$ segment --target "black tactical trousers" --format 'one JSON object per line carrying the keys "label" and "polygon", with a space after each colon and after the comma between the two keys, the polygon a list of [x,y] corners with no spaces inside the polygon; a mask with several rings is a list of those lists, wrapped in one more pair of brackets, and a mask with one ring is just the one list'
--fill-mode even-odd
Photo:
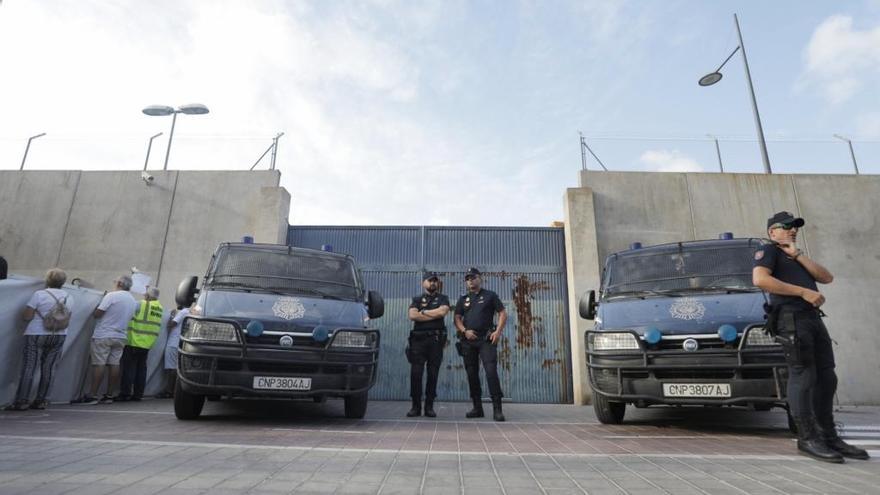
{"label": "black tactical trousers", "polygon": [[424,371],[427,366],[427,382],[425,388],[425,400],[430,401],[435,400],[439,371],[443,356],[443,350],[446,338],[446,330],[438,331],[414,331],[410,333],[407,357],[411,365],[410,379],[411,383],[411,398],[415,401],[420,401],[422,397],[422,383]]}
{"label": "black tactical trousers", "polygon": [[789,373],[787,391],[787,398],[791,415],[796,418],[804,418],[814,417],[823,428],[833,428],[833,400],[838,381],[834,370],[835,364],[831,338],[817,310],[795,311],[783,309],[780,314],[778,325],[778,337],[783,343]]}
{"label": "black tactical trousers", "polygon": [[482,362],[491,398],[496,399],[503,397],[497,367],[497,346],[488,341],[485,335],[480,335],[477,340],[471,341],[463,338],[463,358],[468,380],[470,395],[472,399],[479,399],[483,396],[479,375],[479,364]]}

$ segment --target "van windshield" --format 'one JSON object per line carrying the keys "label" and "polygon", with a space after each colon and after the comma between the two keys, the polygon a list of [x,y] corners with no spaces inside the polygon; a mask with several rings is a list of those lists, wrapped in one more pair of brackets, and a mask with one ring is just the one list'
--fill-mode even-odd
{"label": "van windshield", "polygon": [[643,251],[631,251],[610,257],[606,265],[603,297],[656,295],[680,296],[686,293],[720,291],[736,292],[757,291],[752,282],[752,269],[755,246],[751,244],[737,243],[730,246],[708,246],[690,247],[685,245],[656,250],[648,248]]}
{"label": "van windshield", "polygon": [[206,281],[208,286],[236,290],[256,290],[277,293],[299,294],[321,298],[356,300],[361,298],[356,269],[349,258],[296,251],[289,253],[285,251],[243,247],[221,249],[216,258]]}

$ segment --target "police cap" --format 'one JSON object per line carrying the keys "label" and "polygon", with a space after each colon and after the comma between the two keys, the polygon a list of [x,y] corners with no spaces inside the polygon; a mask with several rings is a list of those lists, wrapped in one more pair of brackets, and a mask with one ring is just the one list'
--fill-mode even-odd
{"label": "police cap", "polygon": [[803,218],[796,217],[788,211],[782,211],[775,214],[767,220],[767,226],[768,230],[773,225],[777,224],[790,225],[799,228],[806,224]]}

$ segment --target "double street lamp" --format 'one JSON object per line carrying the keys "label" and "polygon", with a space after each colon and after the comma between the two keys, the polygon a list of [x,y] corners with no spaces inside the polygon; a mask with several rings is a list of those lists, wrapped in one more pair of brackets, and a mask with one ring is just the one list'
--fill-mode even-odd
{"label": "double street lamp", "polygon": [[765,173],[770,174],[772,173],[763,130],[757,104],[745,49],[739,24],[737,15],[734,13],[734,19],[739,41],[739,44],[733,51],[715,71],[704,76],[698,82],[700,86],[709,86],[714,84],[722,79],[722,75],[720,71],[723,67],[733,56],[737,51],[741,51],[747,81],[748,85],[755,122]]}
{"label": "double street lamp", "polygon": [[167,170],[168,162],[170,154],[170,150],[174,133],[177,113],[181,113],[191,115],[200,115],[209,113],[209,109],[205,105],[199,104],[187,104],[176,109],[170,106],[154,105],[149,106],[143,109],[143,113],[150,116],[163,116],[172,115],[173,117],[168,142],[163,170]]}

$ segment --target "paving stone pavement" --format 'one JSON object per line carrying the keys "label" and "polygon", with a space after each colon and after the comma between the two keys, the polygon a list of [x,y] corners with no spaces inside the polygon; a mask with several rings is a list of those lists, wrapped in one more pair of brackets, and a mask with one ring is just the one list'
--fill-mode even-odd
{"label": "paving stone pavement", "polygon": [[147,400],[137,403],[86,406],[54,405],[45,411],[0,412],[0,494],[273,494],[296,493],[379,494],[739,494],[822,493],[867,494],[880,492],[880,408],[844,408],[836,413],[846,438],[871,450],[875,459],[830,466],[797,455],[782,411],[759,412],[734,409],[628,409],[625,425],[599,425],[590,406],[517,404],[505,405],[506,423],[463,418],[469,403],[438,403],[438,419],[403,417],[409,403],[371,401],[365,420],[345,420],[340,400],[322,404],[276,401],[209,402],[200,420],[176,421],[169,400]]}

